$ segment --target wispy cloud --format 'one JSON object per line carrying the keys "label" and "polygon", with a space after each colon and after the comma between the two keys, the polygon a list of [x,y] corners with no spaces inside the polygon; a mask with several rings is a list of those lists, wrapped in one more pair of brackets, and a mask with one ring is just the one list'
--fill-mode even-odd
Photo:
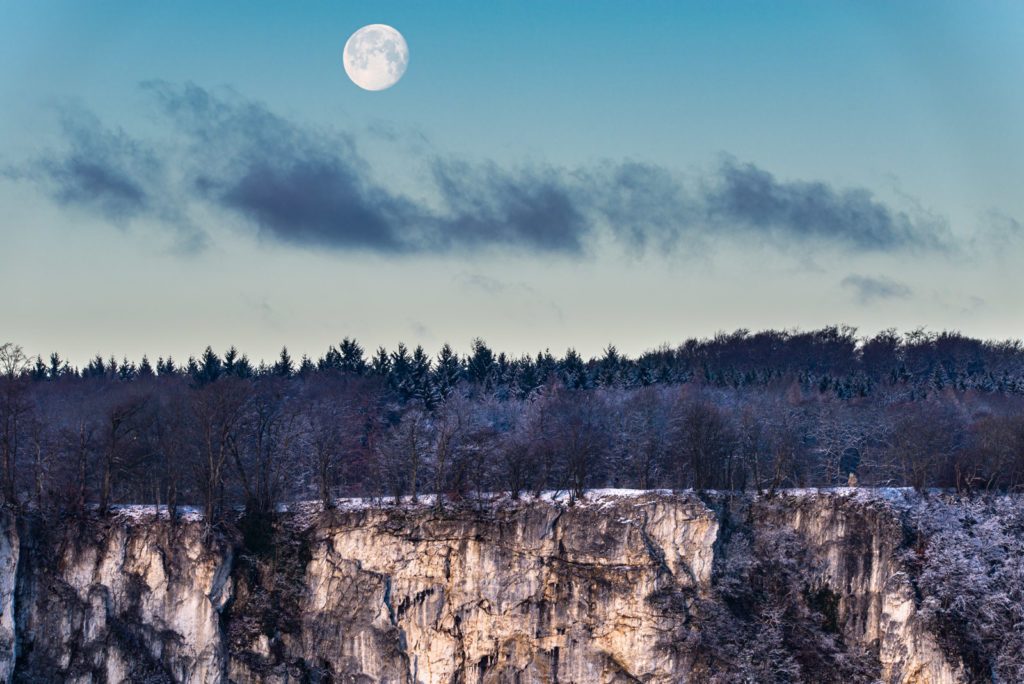
{"label": "wispy cloud", "polygon": [[739,164],[731,160],[725,162],[707,189],[705,199],[710,217],[717,222],[734,224],[755,232],[763,231],[776,232],[787,238],[832,241],[863,251],[898,249],[902,248],[935,249],[942,248],[947,238],[945,224],[926,217],[911,218],[907,213],[890,208],[864,189],[836,189],[823,182],[780,182],[771,174],[751,164]]}
{"label": "wispy cloud", "polygon": [[34,183],[59,206],[87,211],[120,228],[125,228],[135,219],[143,217],[156,218],[159,224],[171,231],[172,251],[188,254],[199,252],[207,245],[207,235],[188,218],[185,207],[190,198],[179,193],[171,174],[174,157],[158,145],[133,137],[120,128],[106,126],[92,113],[76,104],[66,104],[59,109],[59,124],[65,145],[60,149],[51,149],[26,162],[2,169],[1,175]]}
{"label": "wispy cloud", "polygon": [[852,290],[857,301],[862,304],[869,304],[878,300],[908,298],[912,293],[911,289],[903,283],[884,276],[872,277],[855,274],[851,274],[843,279],[840,283],[842,287]]}
{"label": "wispy cloud", "polygon": [[154,210],[153,198],[146,188],[163,175],[161,160],[155,151],[118,129],[108,129],[91,113],[77,106],[67,105],[60,112],[60,124],[66,148],[59,151],[51,151],[20,167],[21,175],[36,181],[50,197],[62,206],[80,205],[89,208],[115,223],[123,224],[131,217]]}
{"label": "wispy cloud", "polygon": [[714,172],[690,179],[658,165],[624,162],[572,169],[542,166],[508,168],[491,161],[478,162],[440,157],[421,146],[413,166],[430,169],[415,199],[375,176],[371,164],[360,154],[353,135],[299,124],[229,90],[213,92],[197,86],[152,82],[143,85],[159,106],[179,144],[161,148],[102,125],[94,116],[70,109],[61,120],[67,149],[49,152],[23,167],[58,204],[83,207],[119,224],[143,215],[181,226],[184,207],[199,201],[244,218],[266,240],[304,246],[394,254],[468,253],[497,248],[578,257],[590,251],[601,233],[611,234],[630,251],[670,250],[712,239],[759,239],[784,245],[827,246],[861,252],[903,250],[944,250],[952,245],[945,223],[923,213],[892,208],[864,189],[835,188],[820,181],[781,181],[759,167],[726,159]]}

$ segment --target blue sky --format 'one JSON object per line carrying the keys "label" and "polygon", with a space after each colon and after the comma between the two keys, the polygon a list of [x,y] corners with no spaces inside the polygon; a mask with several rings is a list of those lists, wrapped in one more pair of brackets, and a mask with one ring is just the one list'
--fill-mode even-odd
{"label": "blue sky", "polygon": [[[93,354],[186,356],[233,343],[256,357],[272,357],[282,345],[314,356],[347,335],[367,346],[449,342],[463,351],[477,335],[513,353],[572,347],[593,355],[610,342],[629,353],[737,327],[805,328],[845,322],[868,334],[883,328],[955,328],[981,337],[1020,337],[1024,204],[1024,6],[1019,3],[722,2],[692,3],[529,2],[455,3],[0,3],[0,228],[5,248],[0,285],[9,295],[0,335],[35,353],[61,352],[80,363]],[[385,92],[362,92],[344,75],[340,53],[350,33],[369,22],[394,25],[410,44],[410,67],[401,82]]]}

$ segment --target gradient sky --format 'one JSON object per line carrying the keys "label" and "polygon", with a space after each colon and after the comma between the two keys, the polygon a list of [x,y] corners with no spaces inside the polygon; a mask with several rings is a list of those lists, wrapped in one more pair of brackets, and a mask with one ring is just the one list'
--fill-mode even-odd
{"label": "gradient sky", "polygon": [[[611,342],[629,354],[722,330],[854,325],[865,335],[887,327],[953,329],[984,338],[1022,338],[1024,227],[1024,4],[1017,2],[620,2],[30,3],[1,1],[0,6],[0,289],[0,338],[44,356],[55,349],[79,365],[94,354],[186,358],[210,344],[219,352],[234,344],[254,358],[274,358],[281,346],[316,357],[348,335],[370,347],[420,343],[433,352],[445,341],[465,352],[474,336],[512,354],[573,347],[589,357]],[[367,23],[388,23],[404,33],[411,59],[405,77],[391,90],[367,93],[347,80],[340,55],[350,33]]]}

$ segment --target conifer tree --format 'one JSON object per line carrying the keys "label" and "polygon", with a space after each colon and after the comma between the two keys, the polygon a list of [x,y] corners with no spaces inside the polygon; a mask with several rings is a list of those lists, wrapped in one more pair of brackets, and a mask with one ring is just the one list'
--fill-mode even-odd
{"label": "conifer tree", "polygon": [[198,375],[192,375],[200,386],[214,382],[222,375],[223,369],[223,365],[220,359],[213,350],[211,346],[207,346],[199,362],[199,371]]}
{"label": "conifer tree", "polygon": [[431,361],[421,345],[418,345],[414,351],[409,363],[409,392],[411,397],[420,401],[428,408],[432,407],[435,399],[431,371]]}
{"label": "conifer tree", "polygon": [[463,365],[448,343],[444,343],[438,355],[433,374],[435,388],[438,394],[442,399],[446,399],[455,388],[463,372]]}
{"label": "conifer tree", "polygon": [[232,345],[225,354],[222,366],[223,374],[231,376],[237,375],[238,361],[238,351],[234,345]]}
{"label": "conifer tree", "polygon": [[482,385],[485,390],[490,390],[495,380],[496,366],[494,353],[481,338],[475,338],[472,343],[472,351],[466,365],[468,378],[471,383]]}
{"label": "conifer tree", "polygon": [[47,379],[47,367],[40,356],[37,355],[37,357],[29,373],[31,378],[35,381],[41,381]]}
{"label": "conifer tree", "polygon": [[67,363],[62,361],[57,351],[50,354],[49,363],[49,368],[48,373],[51,380],[58,378],[66,372],[67,368]]}
{"label": "conifer tree", "polygon": [[371,362],[371,369],[374,374],[381,377],[385,377],[389,376],[391,369],[391,359],[386,349],[383,346],[379,346]]}
{"label": "conifer tree", "polygon": [[271,372],[275,375],[283,377],[289,377],[295,372],[294,363],[289,354],[286,347],[283,346],[278,360],[274,365]]}
{"label": "conifer tree", "polygon": [[364,358],[364,350],[355,339],[350,339],[346,336],[341,343],[338,350],[340,357],[340,367],[342,371],[361,375],[365,373],[366,369],[366,362]]}
{"label": "conifer tree", "polygon": [[407,400],[412,394],[412,388],[410,383],[411,365],[411,360],[406,345],[400,342],[397,347],[396,351],[391,354],[390,359],[390,364],[389,383],[393,390],[398,391],[403,401]]}

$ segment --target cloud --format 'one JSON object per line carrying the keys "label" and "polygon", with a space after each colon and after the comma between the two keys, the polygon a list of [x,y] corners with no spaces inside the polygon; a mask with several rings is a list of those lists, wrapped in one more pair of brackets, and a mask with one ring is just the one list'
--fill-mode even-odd
{"label": "cloud", "polygon": [[473,248],[491,245],[504,245],[520,247],[530,251],[581,254],[592,225],[587,221],[573,186],[567,182],[562,173],[553,169],[526,169],[514,171],[505,170],[492,163],[474,165],[466,162],[436,160],[433,164],[433,178],[446,210],[436,219],[432,245],[446,251],[459,248]]}
{"label": "cloud", "polygon": [[171,251],[188,255],[201,251],[207,245],[207,235],[190,221],[183,208],[189,198],[179,193],[169,173],[167,151],[154,144],[134,138],[121,129],[105,127],[95,115],[77,105],[69,104],[59,109],[59,123],[65,146],[59,150],[48,150],[24,163],[3,169],[2,174],[10,178],[32,181],[59,206],[85,210],[121,228],[126,228],[133,220],[144,217],[154,218],[161,227],[171,229]]}
{"label": "cloud", "polygon": [[361,248],[381,252],[402,252],[410,247],[400,231],[420,221],[417,206],[369,180],[369,166],[357,153],[349,135],[319,132],[298,126],[270,112],[264,106],[229,93],[218,96],[191,84],[180,88],[160,81],[145,84],[175,129],[187,139],[191,168],[185,169],[189,187],[198,196],[255,224],[264,238],[298,245],[335,247],[342,249]]}
{"label": "cloud", "polygon": [[855,274],[851,274],[843,279],[839,284],[843,287],[853,290],[856,300],[862,304],[868,304],[878,300],[906,298],[912,294],[911,290],[907,285],[884,276],[878,277],[871,277]]}
{"label": "cloud", "polygon": [[89,209],[118,224],[123,224],[132,217],[153,210],[152,198],[147,188],[162,172],[160,161],[154,151],[119,130],[105,129],[94,115],[78,107],[68,106],[60,114],[60,127],[68,148],[59,152],[49,152],[22,166],[15,174],[35,180],[52,199],[62,206],[79,206]]}
{"label": "cloud", "polygon": [[461,286],[491,294],[497,294],[508,290],[508,285],[500,280],[479,273],[467,274],[464,273],[454,277],[453,280]]}
{"label": "cloud", "polygon": [[357,151],[352,137],[342,133],[313,130],[287,121],[260,105],[230,94],[217,96],[193,85],[178,88],[161,82],[147,85],[177,129],[190,139],[193,158],[199,159],[193,185],[197,193],[222,208],[239,213],[257,225],[263,237],[294,244],[368,250],[386,253],[443,253],[476,250],[495,246],[516,247],[531,251],[580,253],[583,235],[589,228],[557,172],[530,170],[510,172],[491,164],[471,165],[462,161],[430,159],[432,189],[440,201],[435,208],[409,199],[373,177],[371,166]]}
{"label": "cloud", "polygon": [[[507,250],[578,257],[588,253],[604,233],[632,252],[701,247],[712,239],[762,239],[782,245],[823,246],[859,251],[942,250],[950,245],[945,224],[919,212],[894,210],[863,189],[838,189],[819,181],[781,181],[759,167],[727,159],[712,174],[688,179],[662,166],[633,162],[609,162],[573,169],[539,165],[519,167],[441,157],[422,145],[407,153],[406,168],[426,168],[413,197],[377,175],[349,133],[299,124],[229,90],[210,91],[192,84],[178,85],[155,81],[143,85],[169,123],[175,146],[159,149],[102,127],[95,118],[79,113],[63,122],[68,150],[50,153],[36,163],[36,177],[59,204],[84,206],[115,222],[143,214],[182,225],[183,207],[199,202],[243,218],[264,240],[302,246],[392,254],[444,254]],[[173,175],[177,194],[158,192]]]}
{"label": "cloud", "polygon": [[788,239],[830,241],[864,251],[885,250],[905,248],[938,249],[944,247],[946,228],[944,223],[923,217],[912,219],[907,213],[894,210],[876,199],[866,189],[836,189],[823,182],[779,182],[771,174],[751,164],[739,164],[732,160],[726,160],[706,191],[705,199],[709,217],[714,222],[756,232],[774,233]]}

